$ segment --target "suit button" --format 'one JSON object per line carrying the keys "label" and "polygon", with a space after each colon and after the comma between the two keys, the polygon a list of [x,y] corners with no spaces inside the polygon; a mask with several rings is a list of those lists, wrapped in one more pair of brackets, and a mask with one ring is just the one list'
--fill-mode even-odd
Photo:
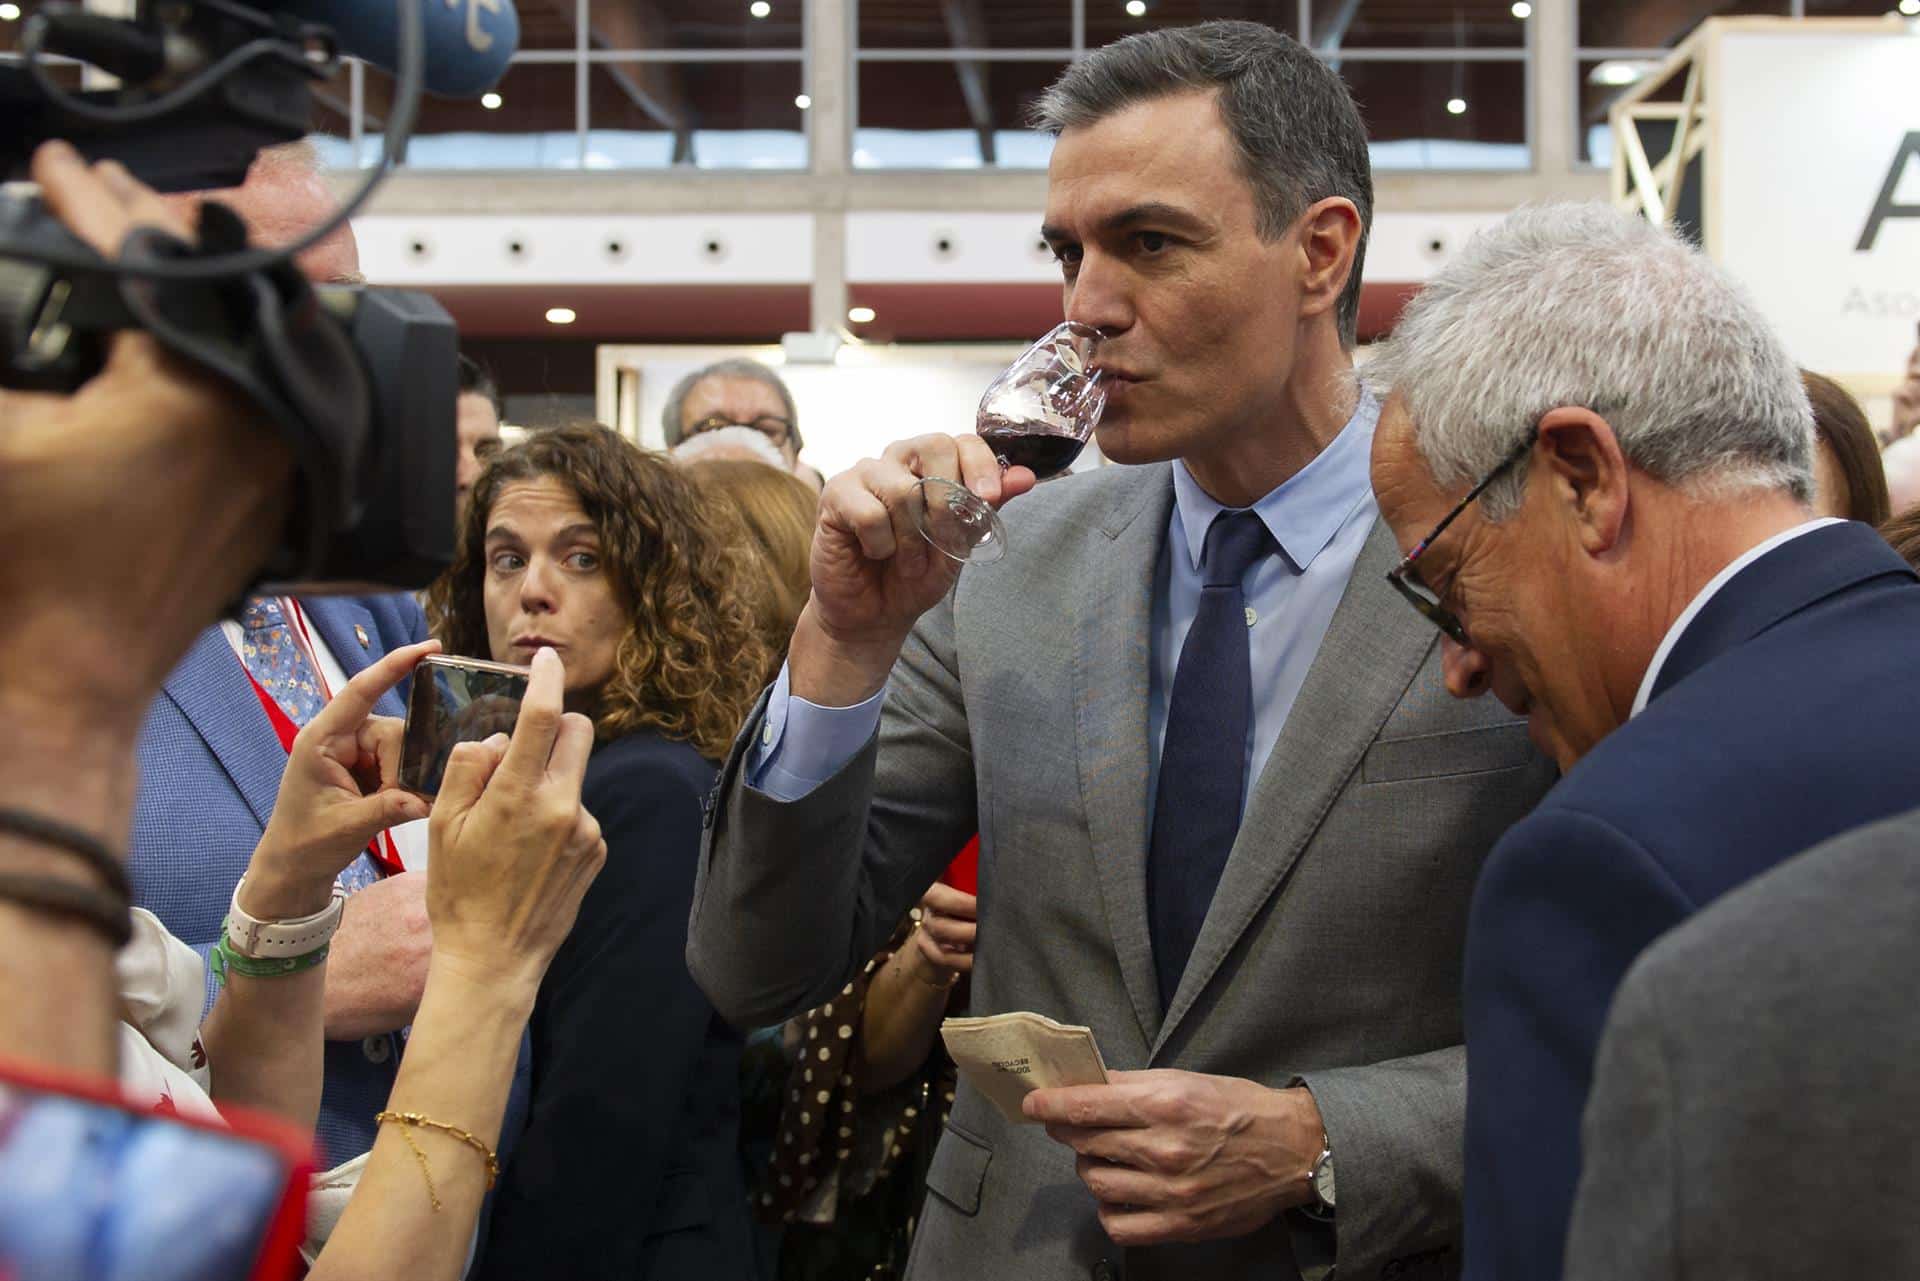
{"label": "suit button", "polygon": [[1100,1259],[1093,1266],[1090,1273],[1091,1281],[1117,1281],[1119,1274],[1108,1259]]}
{"label": "suit button", "polygon": [[391,1036],[382,1034],[365,1037],[362,1046],[364,1055],[369,1062],[376,1064],[384,1064],[392,1055]]}

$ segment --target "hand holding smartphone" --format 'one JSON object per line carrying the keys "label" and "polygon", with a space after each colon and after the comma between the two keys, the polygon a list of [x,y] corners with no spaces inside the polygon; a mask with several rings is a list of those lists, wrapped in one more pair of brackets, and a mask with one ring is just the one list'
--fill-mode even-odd
{"label": "hand holding smartphone", "polygon": [[403,741],[399,786],[428,798],[438,794],[452,748],[459,742],[484,740],[496,733],[511,733],[516,723],[530,673],[530,668],[454,656],[428,655],[415,668]]}

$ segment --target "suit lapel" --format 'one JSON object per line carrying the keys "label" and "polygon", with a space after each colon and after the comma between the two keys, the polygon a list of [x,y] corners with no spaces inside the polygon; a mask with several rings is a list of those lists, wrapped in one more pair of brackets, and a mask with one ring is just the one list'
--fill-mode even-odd
{"label": "suit lapel", "polygon": [[272,813],[287,755],[259,702],[249,678],[220,627],[205,628],[163,686],[163,695],[171,700],[192,725],[264,828]]}
{"label": "suit lapel", "polygon": [[[373,616],[357,599],[346,597],[318,597],[299,601],[312,629],[325,644],[335,660],[350,679],[386,653],[381,636]],[[377,714],[397,717],[405,715],[404,701],[391,690],[376,705]]]}
{"label": "suit lapel", "polygon": [[1389,527],[1376,519],[1300,692],[1248,800],[1246,814],[1180,984],[1159,1031],[1153,1054],[1158,1055],[1248,927],[1282,884],[1381,727],[1407,689],[1438,636],[1382,580],[1399,555]]}
{"label": "suit lapel", "polygon": [[1160,1015],[1146,905],[1148,718],[1153,583],[1173,501],[1169,467],[1141,467],[1137,485],[1121,495],[1093,545],[1094,556],[1077,595],[1073,687],[1080,785],[1102,897],[1123,978],[1145,1041],[1151,1043]]}

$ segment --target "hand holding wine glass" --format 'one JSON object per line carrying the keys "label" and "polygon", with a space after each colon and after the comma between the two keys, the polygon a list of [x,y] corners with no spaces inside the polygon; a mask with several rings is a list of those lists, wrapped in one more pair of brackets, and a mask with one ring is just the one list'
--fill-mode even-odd
{"label": "hand holding wine glass", "polygon": [[963,563],[986,564],[1004,552],[1005,536],[995,509],[1045,479],[1063,472],[1094,432],[1106,395],[1093,358],[1098,332],[1070,321],[1044,336],[990,385],[980,404],[976,433],[958,436],[929,435],[895,443],[879,459],[864,461],[831,481],[823,493],[811,556],[812,594],[789,649],[790,690],[799,697],[827,706],[851,706],[881,689],[914,622],[949,591]]}
{"label": "hand holding wine glass", "polygon": [[[1042,482],[1065,473],[1093,434],[1105,406],[1106,390],[1095,357],[1100,331],[1079,322],[1066,321],[1041,338],[991,384],[980,402],[975,429],[993,448],[1001,467],[1025,466]],[[1005,552],[1005,530],[992,508],[975,494],[934,472],[917,487],[916,524],[928,543],[958,563],[989,564]]]}
{"label": "hand holding wine glass", "polygon": [[847,706],[865,699],[881,687],[915,621],[945,595],[960,570],[960,563],[936,551],[920,533],[916,517],[918,486],[924,477],[953,478],[991,508],[1030,490],[1036,479],[1026,467],[1003,468],[986,441],[974,433],[960,436],[928,435],[894,443],[877,459],[867,459],[831,480],[822,495],[811,553],[812,595],[798,625],[789,657],[793,693],[828,706]]}

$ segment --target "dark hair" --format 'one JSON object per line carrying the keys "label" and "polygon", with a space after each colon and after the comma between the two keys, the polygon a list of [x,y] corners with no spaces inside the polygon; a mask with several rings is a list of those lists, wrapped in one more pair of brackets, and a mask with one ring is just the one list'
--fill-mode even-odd
{"label": "dark hair", "polygon": [[1843,516],[1877,526],[1887,523],[1892,510],[1878,441],[1861,407],[1845,389],[1824,375],[1802,370],[1802,380],[1811,405],[1818,439],[1832,451],[1848,488]]}
{"label": "dark hair", "polygon": [[663,408],[662,424],[665,443],[670,450],[684,438],[685,425],[682,419],[685,400],[695,387],[709,378],[722,377],[744,378],[759,382],[773,389],[781,399],[789,426],[789,440],[796,455],[803,446],[798,424],[797,409],[789,388],[772,368],[749,358],[728,358],[703,367],[685,376],[673,387]]}
{"label": "dark hair", "polygon": [[496,419],[504,420],[505,412],[504,401],[492,377],[480,363],[462,353],[457,355],[458,379],[458,395],[472,394],[484,397],[492,405]]}
{"label": "dark hair", "polygon": [[1880,525],[1878,531],[1893,549],[1912,567],[1920,570],[1920,503],[1906,509]]}
{"label": "dark hair", "polygon": [[492,507],[506,485],[551,477],[570,488],[599,533],[602,561],[630,623],[617,648],[614,674],[596,696],[591,712],[599,739],[613,739],[646,728],[686,741],[711,760],[722,758],[757,697],[771,656],[758,625],[757,600],[750,587],[758,571],[727,511],[712,515],[685,471],[659,454],[648,453],[600,424],[579,424],[542,431],[492,457],[475,483],[463,516],[454,564],[430,589],[426,611],[434,633],[452,654],[490,657],[484,596],[486,570],[485,534]]}
{"label": "dark hair", "polygon": [[1219,108],[1256,201],[1261,236],[1276,239],[1313,203],[1336,195],[1354,202],[1363,231],[1336,314],[1343,342],[1350,348],[1355,342],[1364,257],[1373,214],[1373,187],[1365,127],[1347,86],[1329,66],[1297,41],[1260,23],[1212,20],[1192,26],[1138,33],[1101,48],[1069,66],[1035,103],[1029,115],[1034,127],[1053,134],[1092,124],[1137,103],[1188,90],[1218,89]]}

